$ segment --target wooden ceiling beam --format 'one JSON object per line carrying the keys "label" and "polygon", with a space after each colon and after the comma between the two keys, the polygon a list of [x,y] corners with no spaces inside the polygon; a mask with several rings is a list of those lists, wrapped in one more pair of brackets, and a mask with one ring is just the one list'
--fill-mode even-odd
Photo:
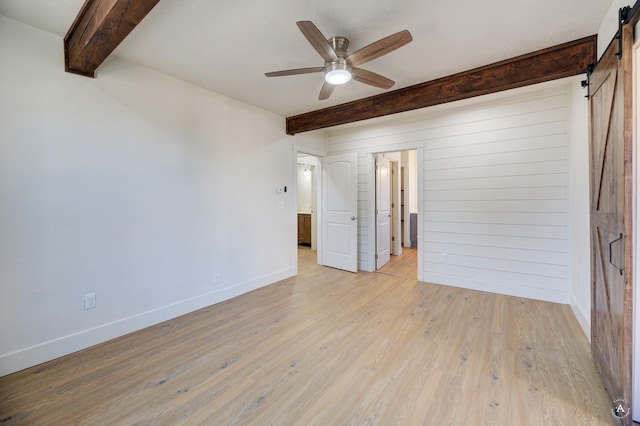
{"label": "wooden ceiling beam", "polygon": [[453,75],[359,100],[286,118],[286,131],[289,135],[388,115],[465,99],[539,83],[586,73],[588,65],[597,63],[597,36],[594,35],[499,62]]}
{"label": "wooden ceiling beam", "polygon": [[95,77],[95,71],[102,63],[140,22],[160,0],[86,0],[64,39],[65,71],[91,77]]}

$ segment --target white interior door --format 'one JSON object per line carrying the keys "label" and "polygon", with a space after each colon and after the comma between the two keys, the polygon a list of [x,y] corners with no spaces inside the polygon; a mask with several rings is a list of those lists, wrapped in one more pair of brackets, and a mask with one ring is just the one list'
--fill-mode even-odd
{"label": "white interior door", "polygon": [[391,237],[391,214],[390,179],[390,164],[389,160],[379,155],[376,164],[376,269],[379,269],[387,263],[390,259]]}
{"label": "white interior door", "polygon": [[400,168],[398,162],[393,161],[390,163],[391,167],[391,192],[392,196],[391,209],[391,254],[399,256],[402,255],[401,216],[400,208],[401,204]]}
{"label": "white interior door", "polygon": [[322,223],[323,243],[322,248],[324,265],[357,273],[357,153],[350,153],[333,156],[328,156],[323,159],[323,218]]}

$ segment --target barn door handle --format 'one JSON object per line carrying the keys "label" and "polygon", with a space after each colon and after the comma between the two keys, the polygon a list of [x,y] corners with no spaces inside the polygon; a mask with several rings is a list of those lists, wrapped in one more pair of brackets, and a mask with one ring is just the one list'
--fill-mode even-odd
{"label": "barn door handle", "polygon": [[612,246],[617,242],[622,240],[623,239],[623,235],[624,234],[620,233],[618,238],[615,239],[609,243],[609,262],[613,267],[619,271],[620,275],[623,275],[623,268],[619,267],[613,263],[612,256]]}

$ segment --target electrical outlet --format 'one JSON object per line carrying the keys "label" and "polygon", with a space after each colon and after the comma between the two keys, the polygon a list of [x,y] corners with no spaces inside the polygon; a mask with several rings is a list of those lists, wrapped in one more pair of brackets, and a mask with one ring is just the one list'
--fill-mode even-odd
{"label": "electrical outlet", "polygon": [[213,281],[214,285],[216,285],[220,284],[220,274],[219,272],[215,272],[213,276]]}
{"label": "electrical outlet", "polygon": [[84,308],[85,310],[92,309],[96,307],[96,294],[94,293],[88,293],[90,294],[85,294],[84,299]]}

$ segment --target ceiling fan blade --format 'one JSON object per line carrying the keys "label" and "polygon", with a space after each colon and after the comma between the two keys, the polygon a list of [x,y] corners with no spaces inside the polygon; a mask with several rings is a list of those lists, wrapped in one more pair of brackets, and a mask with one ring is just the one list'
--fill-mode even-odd
{"label": "ceiling fan blade", "polygon": [[306,74],[311,73],[322,72],[326,69],[323,67],[310,67],[306,68],[293,69],[278,71],[265,73],[265,76],[270,77],[286,76],[293,75]]}
{"label": "ceiling fan blade", "polygon": [[352,66],[356,66],[372,60],[389,53],[399,48],[412,41],[412,36],[408,30],[404,30],[379,40],[366,46],[351,54],[346,59]]}
{"label": "ceiling fan blade", "polygon": [[352,68],[352,78],[355,80],[365,84],[380,88],[387,89],[391,88],[395,83],[394,81],[387,78],[381,75],[364,69],[358,68]]}
{"label": "ceiling fan blade", "polygon": [[326,38],[314,24],[310,21],[298,21],[297,25],[314,49],[318,52],[323,59],[328,62],[333,62],[339,60],[333,48]]}
{"label": "ceiling fan blade", "polygon": [[330,84],[325,81],[321,89],[318,100],[325,100],[329,98],[333,91],[335,87],[334,85]]}

